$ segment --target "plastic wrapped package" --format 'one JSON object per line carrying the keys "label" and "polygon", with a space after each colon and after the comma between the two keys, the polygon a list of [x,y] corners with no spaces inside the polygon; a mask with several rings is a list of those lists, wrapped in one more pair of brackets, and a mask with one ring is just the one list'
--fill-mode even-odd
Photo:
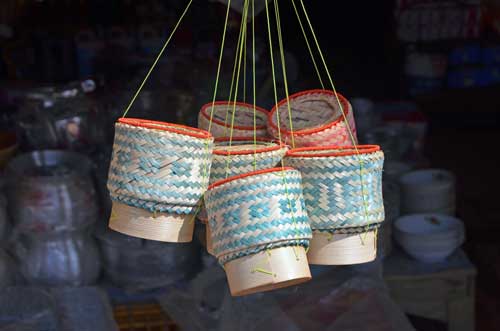
{"label": "plastic wrapped package", "polygon": [[7,179],[6,193],[8,200],[8,206],[14,227],[19,232],[26,232],[51,235],[55,232],[71,231],[82,229],[95,222],[97,214],[96,194],[91,174],[93,166],[85,156],[71,152],[57,151],[40,151],[26,154],[17,157],[8,164],[6,181]]}
{"label": "plastic wrapped package", "polygon": [[49,291],[54,300],[61,331],[117,331],[118,327],[114,320],[112,307],[106,294],[96,287],[68,287],[64,288],[54,288]]}
{"label": "plastic wrapped package", "polygon": [[28,91],[23,97],[17,120],[18,129],[22,144],[25,149],[36,150],[51,148],[60,148],[88,152],[104,140],[105,132],[102,119],[104,115],[98,106],[98,104],[87,94],[94,91],[96,86],[95,82],[91,80],[86,80],[81,82],[74,82],[58,87],[40,88]]}
{"label": "plastic wrapped package", "polygon": [[138,290],[152,289],[172,284],[179,281],[190,278],[200,264],[199,257],[199,247],[192,243],[180,244],[166,243],[146,240],[124,235],[108,229],[104,223],[98,226],[96,233],[100,246],[103,259],[104,270],[106,274],[114,284],[131,289]]}
{"label": "plastic wrapped package", "polygon": [[30,284],[48,286],[79,286],[93,284],[99,275],[100,269],[100,263],[99,252],[96,244],[89,234],[85,232],[62,233],[52,237],[44,236],[40,237],[34,236],[22,236],[17,240],[15,249],[19,262],[21,272],[26,279]]}
{"label": "plastic wrapped package", "polygon": [[205,271],[194,280],[187,291],[173,290],[159,299],[162,306],[184,330],[193,331],[201,330],[242,331],[278,330],[282,331],[315,330],[335,330],[410,331],[414,330],[399,307],[390,299],[383,281],[376,278],[357,275],[347,268],[333,268],[319,276],[312,282],[276,291],[243,297],[233,298],[229,294],[222,270],[214,268]]}
{"label": "plastic wrapped package", "polygon": [[0,331],[56,331],[60,330],[57,318],[56,311],[53,300],[49,294],[41,289],[28,287],[10,287],[0,291]]}

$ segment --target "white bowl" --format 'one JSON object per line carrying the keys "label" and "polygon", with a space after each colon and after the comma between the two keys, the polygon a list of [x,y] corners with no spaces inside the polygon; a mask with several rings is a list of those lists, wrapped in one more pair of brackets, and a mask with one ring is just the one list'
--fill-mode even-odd
{"label": "white bowl", "polygon": [[400,177],[399,181],[401,186],[401,204],[402,214],[435,213],[455,215],[455,178],[453,174],[448,171],[439,169],[426,169],[407,173]]}
{"label": "white bowl", "polygon": [[458,219],[447,215],[439,214],[414,214],[398,218],[394,224],[394,236],[399,245],[411,256],[420,261],[428,263],[434,263],[443,261],[462,245],[465,239],[465,232],[463,223]]}

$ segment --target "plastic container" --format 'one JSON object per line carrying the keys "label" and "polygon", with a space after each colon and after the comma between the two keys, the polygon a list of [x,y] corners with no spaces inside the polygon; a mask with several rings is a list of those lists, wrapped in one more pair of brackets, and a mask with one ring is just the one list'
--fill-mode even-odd
{"label": "plastic container", "polygon": [[99,275],[101,265],[97,245],[87,232],[75,232],[59,234],[55,237],[45,236],[41,237],[33,236],[22,236],[16,243],[15,251],[18,258],[21,272],[28,282],[33,285],[50,286],[80,286],[93,284]]}
{"label": "plastic container", "polygon": [[85,228],[95,222],[98,210],[94,185],[91,173],[93,167],[91,163],[85,156],[71,152],[46,150],[24,154],[17,157],[8,164],[6,177],[7,183],[6,193],[8,198],[8,205],[13,224],[18,232],[25,233],[35,233],[39,235],[51,235],[55,233],[72,231]]}
{"label": "plastic container", "polygon": [[128,236],[110,230],[103,226],[99,226],[95,234],[98,239],[103,260],[104,272],[115,285],[122,287],[138,289],[151,289],[165,286],[190,277],[200,264],[198,246],[194,244],[175,244],[150,241]]}

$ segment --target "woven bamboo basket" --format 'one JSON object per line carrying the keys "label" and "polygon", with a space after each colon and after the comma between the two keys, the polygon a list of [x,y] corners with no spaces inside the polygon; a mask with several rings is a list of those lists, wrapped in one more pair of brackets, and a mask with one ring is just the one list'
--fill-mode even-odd
{"label": "woven bamboo basket", "polygon": [[[252,139],[243,137],[236,137],[234,138],[217,138],[214,145],[212,164],[210,176],[210,184],[224,179],[253,171],[267,169],[277,167],[289,148],[282,143],[265,138]],[[207,224],[206,232],[207,252],[213,255],[212,242],[210,236],[211,231]],[[206,225],[208,217],[203,203],[197,218]]]}
{"label": "woven bamboo basket", "polygon": [[[357,142],[355,121],[352,107],[348,100],[341,95],[337,93],[338,99],[333,91],[323,90],[308,90],[290,96],[289,99],[291,118],[290,120],[287,98],[283,100],[270,111],[268,118],[268,128],[270,135],[276,138],[281,138],[286,143],[292,145],[292,135],[295,147],[328,146],[350,146]],[[280,130],[278,127],[278,119],[277,112],[279,116]]]}
{"label": "woven bamboo basket", "polygon": [[[219,102],[205,104],[201,109],[198,118],[198,128],[205,130],[210,130],[211,134],[216,138],[230,137],[232,131],[232,137],[246,137],[253,138],[254,134],[258,137],[266,138],[268,135],[266,126],[268,111],[262,108],[253,105],[240,102],[224,101],[217,101]],[[234,113],[234,124],[233,121],[233,111]],[[212,118],[212,124],[209,123]]]}
{"label": "woven bamboo basket", "polygon": [[[343,233],[348,235],[354,229],[365,229],[383,222],[385,217],[382,193],[382,172],[384,156],[378,145],[360,145],[356,147],[308,147],[293,149],[288,152],[285,158],[285,163],[301,172],[303,180],[303,189],[307,210],[313,230],[334,234]],[[315,255],[321,255],[320,264],[335,264],[339,263],[338,255],[343,253],[340,249],[333,255],[330,261],[325,253],[333,244],[317,236],[312,239],[314,243],[309,251],[310,262],[316,264],[319,260]],[[352,264],[359,263],[355,256],[346,251],[350,258],[346,257],[345,261],[351,260]],[[364,250],[369,246],[362,245],[354,238],[353,240],[359,243],[358,248]],[[337,250],[343,246],[333,245]],[[321,246],[327,246],[325,251]]]}
{"label": "woven bamboo basket", "polygon": [[125,234],[146,239],[170,242],[188,242],[192,240],[195,213],[201,202],[201,197],[208,186],[213,146],[213,138],[208,132],[198,129],[169,123],[129,118],[120,118],[116,125],[113,152],[107,184],[113,204],[109,227],[114,230]]}
{"label": "woven bamboo basket", "polygon": [[209,218],[214,254],[225,269],[232,296],[239,296],[276,289],[301,283],[311,279],[306,254],[306,249],[312,236],[302,194],[300,173],[292,168],[273,168],[239,175],[211,184],[205,196],[205,201]]}

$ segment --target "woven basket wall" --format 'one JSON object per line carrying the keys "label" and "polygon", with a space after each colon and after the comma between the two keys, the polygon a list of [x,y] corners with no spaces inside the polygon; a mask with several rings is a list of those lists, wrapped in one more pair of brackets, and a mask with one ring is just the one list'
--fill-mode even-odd
{"label": "woven basket wall", "polygon": [[[291,122],[289,114],[288,103],[286,99],[281,101],[271,111],[268,117],[268,129],[270,134],[277,139],[281,136],[281,140],[292,146],[292,135],[295,147],[324,146],[350,146],[357,142],[355,121],[352,107],[348,100],[341,95],[337,93],[341,108],[334,92],[326,90],[311,90],[298,93],[290,96],[289,100],[291,116]],[[277,112],[279,115],[280,130],[278,130],[278,119]],[[342,110],[346,116],[342,115]],[[349,132],[350,128],[352,135]]]}
{"label": "woven basket wall", "polygon": [[[253,139],[242,137],[236,137],[231,139],[227,138],[219,138],[215,140],[210,178],[210,184],[227,178],[258,170],[273,168],[277,167],[289,148],[285,145],[267,138],[258,138],[255,142]],[[203,205],[197,216],[202,222],[206,222],[207,218],[206,210]]]}
{"label": "woven basket wall", "polygon": [[[221,138],[230,137],[232,132],[232,137],[244,137],[253,138],[254,134],[258,137],[264,138],[268,136],[266,125],[267,121],[268,113],[265,109],[248,104],[239,102],[219,101],[214,104],[210,103],[206,104],[202,107],[198,116],[198,128],[205,130],[210,130],[211,134],[216,138]],[[212,117],[212,125],[209,124]],[[233,120],[233,111],[234,113],[234,123]]]}
{"label": "woven basket wall", "polygon": [[314,147],[293,149],[288,152],[285,158],[285,164],[299,170],[302,174],[304,195],[312,229],[332,232],[347,231],[351,228],[357,228],[369,226],[380,223],[384,220],[384,209],[382,193],[382,172],[384,156],[377,145],[359,145],[357,149],[337,147]]}
{"label": "woven basket wall", "polygon": [[254,172],[220,181],[210,186],[205,196],[205,200],[212,236],[214,253],[220,263],[224,264],[238,258],[258,253],[271,248],[290,246],[302,246],[307,247],[312,236],[311,230],[302,194],[301,176],[298,171],[290,168],[275,168]]}
{"label": "woven basket wall", "polygon": [[213,139],[208,132],[194,128],[160,122],[127,118],[118,120],[116,125],[112,159],[109,172],[108,187],[112,200],[129,206],[143,209],[153,212],[164,212],[182,214],[188,214],[193,213],[208,185],[213,145]]}

